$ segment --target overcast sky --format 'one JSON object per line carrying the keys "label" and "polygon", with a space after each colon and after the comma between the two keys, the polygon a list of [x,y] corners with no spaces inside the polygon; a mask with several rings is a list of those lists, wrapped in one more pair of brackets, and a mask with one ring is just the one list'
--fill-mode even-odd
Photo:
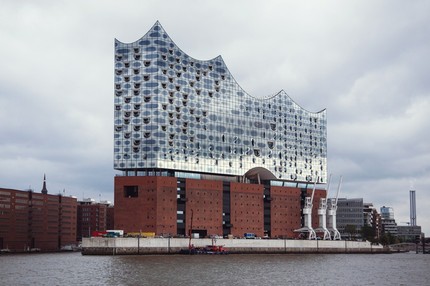
{"label": "overcast sky", "polygon": [[[132,42],[142,37],[157,20],[181,49],[194,58],[205,60],[221,55],[237,81],[250,95],[263,96],[284,90],[300,105],[311,112],[327,108],[328,126],[328,167],[335,185],[343,174],[342,197],[361,198],[379,208],[384,205],[393,207],[398,225],[405,225],[409,220],[409,189],[415,189],[417,198],[417,221],[430,236],[430,1],[229,1],[28,1],[2,0],[0,12],[0,187],[40,191],[45,172],[49,194],[57,193],[113,201],[113,101],[114,37],[123,42]],[[332,195],[336,188],[333,184]]]}

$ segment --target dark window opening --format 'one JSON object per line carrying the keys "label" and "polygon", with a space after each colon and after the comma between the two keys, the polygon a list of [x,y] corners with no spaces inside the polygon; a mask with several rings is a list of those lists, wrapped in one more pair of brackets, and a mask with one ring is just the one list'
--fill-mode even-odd
{"label": "dark window opening", "polygon": [[138,186],[124,186],[124,196],[130,198],[134,197],[138,197]]}

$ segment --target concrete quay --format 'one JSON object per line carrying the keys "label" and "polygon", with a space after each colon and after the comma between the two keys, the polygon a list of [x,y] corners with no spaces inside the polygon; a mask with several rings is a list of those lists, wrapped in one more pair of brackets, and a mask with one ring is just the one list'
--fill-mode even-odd
{"label": "concrete quay", "polygon": [[[224,246],[229,253],[234,254],[276,254],[299,253],[320,253],[324,254],[357,253],[386,253],[390,251],[381,245],[373,245],[369,242],[348,241],[308,240],[272,239],[217,239],[203,238],[201,239],[192,239],[191,243],[196,247],[203,247],[214,244]],[[108,238],[95,237],[91,238],[83,238],[82,245],[82,255],[134,255],[157,254],[178,254],[181,249],[188,249],[189,239],[185,238]]]}

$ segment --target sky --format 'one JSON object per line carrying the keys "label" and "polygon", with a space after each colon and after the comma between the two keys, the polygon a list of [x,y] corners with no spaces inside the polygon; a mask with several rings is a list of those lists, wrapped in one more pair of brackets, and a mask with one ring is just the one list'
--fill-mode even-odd
{"label": "sky", "polygon": [[353,1],[234,1],[228,0],[206,1],[157,1],[153,0],[135,1],[27,1],[3,0],[0,14],[0,187],[40,192],[45,174],[49,193],[113,201],[113,180],[116,173],[113,169],[113,116],[114,38],[124,42],[133,42],[142,37],[158,19],[169,35],[184,52],[197,59],[206,60],[221,55],[238,83],[252,96],[266,96],[284,89],[293,100],[309,111],[327,109],[328,139],[328,168],[333,177],[329,197],[334,195],[339,177],[344,177],[340,197],[362,198],[378,209],[383,206],[393,207],[398,225],[405,225],[409,220],[409,190],[416,189],[417,207],[417,222],[428,236],[430,232],[430,19],[430,1],[373,1],[367,0]]}

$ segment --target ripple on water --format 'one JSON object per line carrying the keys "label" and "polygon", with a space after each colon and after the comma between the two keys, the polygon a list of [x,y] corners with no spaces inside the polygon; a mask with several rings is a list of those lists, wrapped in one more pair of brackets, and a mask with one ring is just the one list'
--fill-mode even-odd
{"label": "ripple on water", "polygon": [[79,253],[54,253],[50,254],[32,254],[6,255],[0,256],[0,270],[1,276],[0,285],[167,285],[218,285],[298,285],[302,284],[317,285],[368,285],[426,285],[430,279],[430,272],[427,267],[430,263],[430,255],[408,253],[398,254],[377,254],[371,255],[357,254],[315,255],[311,254],[265,255],[190,256],[173,255],[169,256],[83,256]]}

